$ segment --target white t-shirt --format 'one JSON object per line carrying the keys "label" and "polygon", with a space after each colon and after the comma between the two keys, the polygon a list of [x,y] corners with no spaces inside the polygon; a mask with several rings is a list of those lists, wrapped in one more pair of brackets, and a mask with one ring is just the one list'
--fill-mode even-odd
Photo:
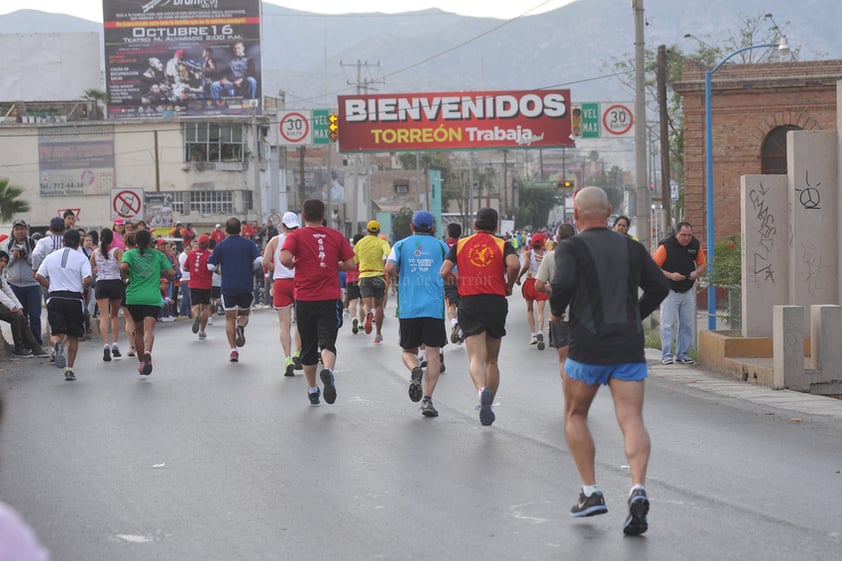
{"label": "white t-shirt", "polygon": [[189,268],[185,271],[184,266],[188,255],[184,250],[178,255],[178,267],[181,274],[181,281],[184,282],[189,281],[190,277],[190,273]]}
{"label": "white t-shirt", "polygon": [[49,279],[49,292],[65,291],[84,293],[83,279],[93,276],[90,263],[83,253],[75,249],[65,247],[48,255],[41,264],[38,270],[38,274]]}
{"label": "white t-shirt", "polygon": [[286,235],[282,233],[277,236],[277,244],[274,251],[273,260],[274,264],[273,279],[294,278],[294,270],[286,267],[280,262],[280,255],[285,239]]}

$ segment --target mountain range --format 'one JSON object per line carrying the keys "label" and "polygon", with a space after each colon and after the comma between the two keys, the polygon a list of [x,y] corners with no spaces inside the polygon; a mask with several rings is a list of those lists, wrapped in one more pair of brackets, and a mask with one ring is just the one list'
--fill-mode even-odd
{"label": "mountain range", "polygon": [[[629,0],[580,0],[546,13],[507,20],[462,16],[435,9],[391,15],[381,14],[322,15],[263,4],[263,94],[276,95],[283,90],[287,108],[334,107],[336,95],[354,92],[358,86],[370,92],[463,91],[557,87],[570,88],[572,101],[627,101],[633,98],[632,91],[614,69],[615,62],[632,60],[634,45],[634,15]],[[744,18],[774,14],[762,22],[778,25],[800,60],[842,58],[842,2],[835,0],[708,0],[704,2],[676,0],[645,0],[645,43],[653,51],[659,44],[676,45],[689,54],[699,46],[684,35],[690,33],[703,42],[717,46],[739,32]],[[71,16],[30,10],[21,10],[0,16],[0,33],[102,32],[102,24]]]}

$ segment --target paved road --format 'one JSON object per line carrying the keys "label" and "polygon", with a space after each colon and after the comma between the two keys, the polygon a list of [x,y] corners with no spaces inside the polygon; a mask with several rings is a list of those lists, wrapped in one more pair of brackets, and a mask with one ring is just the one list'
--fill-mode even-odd
{"label": "paved road", "polygon": [[30,521],[58,560],[333,560],[486,559],[808,560],[840,558],[842,544],[842,402],[752,387],[714,377],[698,368],[654,366],[647,388],[646,419],[654,442],[648,487],[652,502],[649,534],[627,539],[621,533],[629,475],[608,392],[602,391],[593,406],[591,424],[598,447],[598,478],[608,500],[609,514],[575,522],[567,517],[579,483],[563,437],[561,385],[554,353],[529,348],[522,301],[512,298],[509,335],[503,343],[502,380],[493,428],[480,427],[474,408],[477,398],[466,372],[465,349],[449,346],[435,401],[441,417],[423,419],[406,394],[408,374],[400,365],[395,319],[388,320],[382,346],[345,328],[340,336],[336,405],[308,407],[303,377],[283,378],[274,311],[256,311],[239,364],[228,364],[222,327],[211,327],[208,341],[196,341],[187,322],[159,325],[153,376],[140,379],[130,358],[103,364],[98,343],[85,343],[77,368],[78,382],[65,383],[59,370],[33,359],[3,362],[0,384],[8,406],[2,434],[1,495]]}

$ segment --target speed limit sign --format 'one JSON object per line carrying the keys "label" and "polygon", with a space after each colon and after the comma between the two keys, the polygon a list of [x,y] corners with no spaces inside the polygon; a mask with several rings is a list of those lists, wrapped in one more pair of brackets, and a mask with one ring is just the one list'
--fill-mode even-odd
{"label": "speed limit sign", "polygon": [[291,145],[306,145],[311,143],[311,118],[309,112],[299,112],[292,111],[279,113],[279,143]]}
{"label": "speed limit sign", "polygon": [[602,104],[602,121],[603,129],[606,134],[605,136],[612,137],[627,135],[631,132],[634,122],[632,110],[628,106],[620,104]]}

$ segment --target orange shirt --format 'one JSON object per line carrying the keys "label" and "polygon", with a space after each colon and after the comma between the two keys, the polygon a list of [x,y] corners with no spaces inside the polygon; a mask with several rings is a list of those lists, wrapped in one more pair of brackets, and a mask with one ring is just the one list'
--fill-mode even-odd
{"label": "orange shirt", "polygon": [[489,233],[479,232],[468,237],[460,239],[451,249],[448,259],[454,261],[459,272],[457,285],[460,296],[485,295],[495,295],[506,296],[506,255],[514,252],[513,247],[502,239]]}

